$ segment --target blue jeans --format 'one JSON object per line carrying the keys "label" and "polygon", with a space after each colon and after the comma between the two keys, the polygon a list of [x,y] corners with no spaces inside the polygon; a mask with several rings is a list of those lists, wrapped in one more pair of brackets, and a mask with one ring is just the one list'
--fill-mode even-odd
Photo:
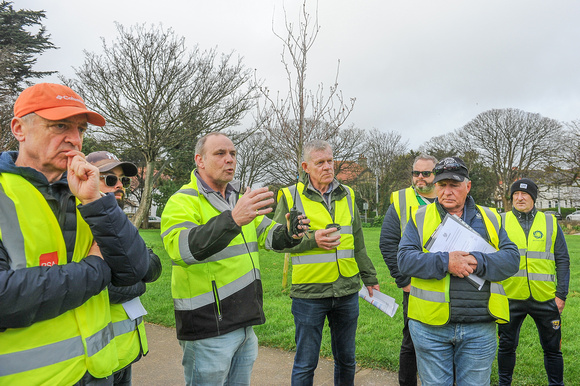
{"label": "blue jeans", "polygon": [[468,386],[489,385],[492,365],[495,356],[496,344],[496,328],[494,322],[482,323],[452,323],[442,326],[435,326],[427,325],[415,320],[409,320],[409,327],[415,348],[419,375],[423,386],[439,385],[454,385],[454,366],[457,386]]}
{"label": "blue jeans", "polygon": [[186,385],[250,385],[252,368],[258,354],[258,340],[251,326],[233,331],[224,335],[192,341],[179,340],[183,353],[182,366],[183,364]]}
{"label": "blue jeans", "polygon": [[318,364],[322,335],[325,319],[328,318],[331,335],[331,344],[334,360],[334,385],[353,385],[356,368],[355,351],[355,337],[359,312],[358,293],[341,297],[317,299],[309,299],[293,298],[292,307],[296,330],[295,334],[296,352],[292,374],[292,386],[313,385],[314,372]]}

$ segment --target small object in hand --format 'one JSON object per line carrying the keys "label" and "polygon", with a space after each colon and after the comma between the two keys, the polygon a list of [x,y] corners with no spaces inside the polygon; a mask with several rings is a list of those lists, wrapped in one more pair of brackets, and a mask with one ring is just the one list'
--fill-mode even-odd
{"label": "small object in hand", "polygon": [[326,229],[335,228],[337,228],[337,230],[327,235],[328,237],[332,237],[340,235],[340,232],[341,228],[340,224],[333,223],[326,225]]}
{"label": "small object in hand", "polygon": [[305,230],[303,230],[299,228],[300,222],[299,216],[303,214],[302,213],[293,207],[290,211],[290,217],[289,219],[290,227],[289,231],[291,236],[294,235],[298,235],[304,231]]}

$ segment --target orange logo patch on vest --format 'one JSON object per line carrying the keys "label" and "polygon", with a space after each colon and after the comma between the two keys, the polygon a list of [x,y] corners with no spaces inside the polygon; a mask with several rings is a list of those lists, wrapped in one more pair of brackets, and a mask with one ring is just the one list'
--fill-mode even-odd
{"label": "orange logo patch on vest", "polygon": [[58,263],[58,255],[57,251],[53,251],[55,252],[45,253],[39,256],[39,265],[42,266],[48,266],[48,267],[59,264]]}

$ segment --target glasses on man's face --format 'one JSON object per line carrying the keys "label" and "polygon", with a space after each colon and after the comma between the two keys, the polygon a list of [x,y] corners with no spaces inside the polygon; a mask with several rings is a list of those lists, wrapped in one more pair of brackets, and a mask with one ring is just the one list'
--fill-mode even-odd
{"label": "glasses on man's face", "polygon": [[422,173],[423,177],[424,177],[428,178],[432,173],[432,171],[418,171],[414,170],[413,169],[412,174],[415,177],[419,177]]}
{"label": "glasses on man's face", "polygon": [[100,178],[105,179],[105,184],[110,187],[113,187],[117,185],[119,178],[124,188],[129,188],[131,184],[131,181],[129,177],[118,177],[115,175],[101,175]]}
{"label": "glasses on man's face", "polygon": [[455,162],[453,163],[449,163],[442,165],[436,165],[433,171],[435,175],[438,175],[444,172],[457,172],[461,170],[462,169],[466,171],[467,171],[467,168],[463,165],[459,163]]}

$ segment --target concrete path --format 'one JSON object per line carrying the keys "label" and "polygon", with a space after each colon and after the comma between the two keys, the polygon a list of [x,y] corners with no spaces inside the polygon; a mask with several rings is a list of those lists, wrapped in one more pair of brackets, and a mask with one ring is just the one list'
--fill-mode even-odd
{"label": "concrete path", "polygon": [[[146,329],[150,351],[148,355],[133,365],[133,386],[152,385],[162,385],[167,386],[184,385],[183,369],[181,363],[182,351],[177,341],[175,329],[152,324],[146,324]],[[265,347],[259,347],[259,353],[258,358],[254,365],[252,376],[252,385],[266,385],[270,386],[283,385],[290,385],[290,377],[293,363],[294,353],[282,350]],[[358,368],[355,378],[355,385],[384,386],[391,386],[398,385],[398,375],[387,371]],[[321,357],[314,379],[314,385],[333,385],[333,361]]]}

